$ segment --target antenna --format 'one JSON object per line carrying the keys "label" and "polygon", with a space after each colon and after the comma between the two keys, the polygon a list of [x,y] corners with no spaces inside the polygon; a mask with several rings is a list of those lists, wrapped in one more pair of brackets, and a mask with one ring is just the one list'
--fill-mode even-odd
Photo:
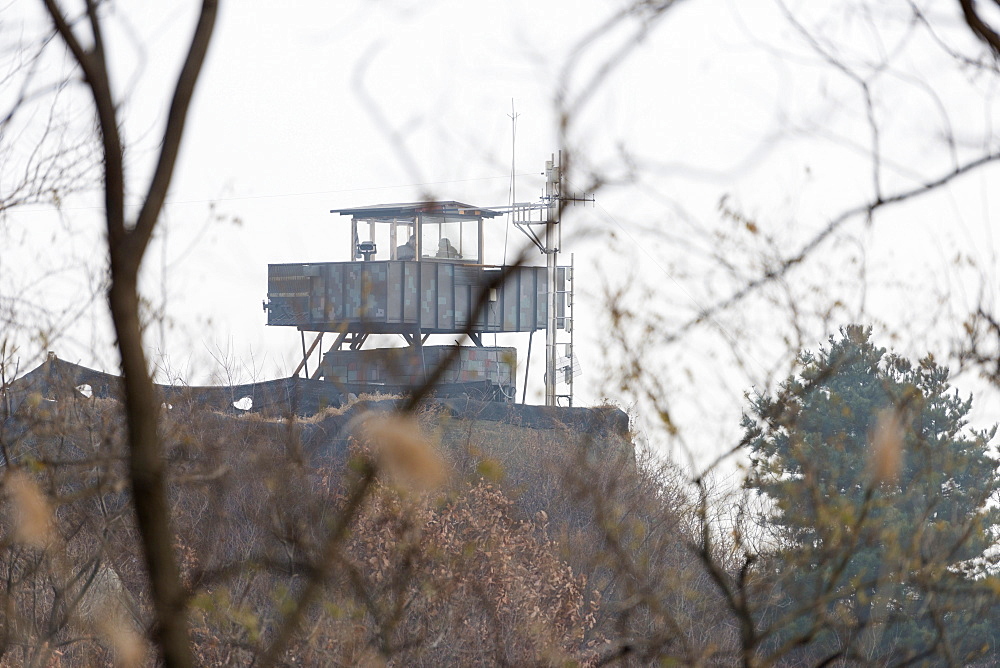
{"label": "antenna", "polygon": [[510,210],[508,213],[507,225],[505,231],[505,235],[503,265],[505,266],[507,257],[509,230],[513,219],[513,206],[516,200],[516,122],[520,114],[516,113],[513,97],[511,100],[511,113],[507,115],[511,119],[512,127],[511,170],[510,174],[509,201]]}
{"label": "antenna", "polygon": [[[573,377],[580,375],[579,363],[575,360],[573,350],[573,255],[569,267],[557,265],[562,243],[562,227],[560,220],[563,207],[568,204],[594,202],[593,195],[568,193],[564,186],[565,177],[562,150],[545,163],[545,193],[539,203],[515,203],[506,208],[514,215],[513,223],[546,258],[545,277],[546,320],[545,367],[545,405],[555,407],[560,399],[566,399],[571,407],[573,399]],[[569,385],[567,393],[558,395],[556,386],[560,381]],[[569,337],[569,341],[557,341],[557,332],[561,328]],[[493,211],[501,211],[505,207],[493,207]],[[518,117],[515,112],[511,114],[512,122]],[[561,348],[564,353],[561,358],[557,351]]]}

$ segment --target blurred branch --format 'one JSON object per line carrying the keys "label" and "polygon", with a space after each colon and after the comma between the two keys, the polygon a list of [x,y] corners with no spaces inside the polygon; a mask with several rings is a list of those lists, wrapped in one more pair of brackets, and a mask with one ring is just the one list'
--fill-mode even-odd
{"label": "blurred branch", "polygon": [[783,277],[791,270],[802,263],[835,232],[847,223],[861,216],[870,218],[878,211],[896,204],[913,200],[935,191],[956,179],[977,169],[1000,160],[1000,152],[991,152],[955,168],[939,178],[926,182],[916,187],[896,193],[844,211],[833,219],[818,233],[793,255],[783,259],[777,267],[768,270],[756,278],[748,280],[746,284],[727,298],[705,308],[695,317],[687,321],[665,337],[667,342],[676,342],[688,332],[706,320],[734,306],[750,295],[778,279]]}
{"label": "blurred branch", "polygon": [[[990,48],[996,58],[1000,58],[1000,36],[982,17],[976,7],[977,3],[976,0],[959,0],[963,15],[967,25],[976,37]],[[993,0],[994,4],[1000,7],[1000,3],[995,0]]]}

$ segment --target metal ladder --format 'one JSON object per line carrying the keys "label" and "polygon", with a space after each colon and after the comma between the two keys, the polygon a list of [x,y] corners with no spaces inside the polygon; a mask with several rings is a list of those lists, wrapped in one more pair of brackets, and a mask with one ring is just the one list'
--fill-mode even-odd
{"label": "metal ladder", "polygon": [[[574,257],[571,252],[569,266],[557,267],[556,298],[562,308],[557,310],[563,313],[563,317],[557,319],[556,336],[557,359],[556,370],[557,386],[565,384],[565,392],[555,394],[557,405],[573,406],[573,394],[574,378],[581,373],[580,365],[575,355],[574,344],[574,324],[573,320],[574,300]],[[563,336],[558,336],[561,331]]]}

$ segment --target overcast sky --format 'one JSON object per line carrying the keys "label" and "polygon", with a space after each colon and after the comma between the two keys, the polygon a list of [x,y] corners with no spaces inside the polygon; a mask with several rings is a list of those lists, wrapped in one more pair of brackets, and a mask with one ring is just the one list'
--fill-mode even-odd
{"label": "overcast sky", "polygon": [[[168,318],[146,334],[152,356],[166,371],[196,385],[223,377],[218,361],[229,362],[234,380],[287,376],[299,360],[299,338],[294,329],[264,327],[267,263],[347,260],[349,219],[329,214],[330,209],[435,197],[491,207],[508,203],[513,166],[517,200],[534,200],[541,194],[543,162],[560,147],[555,99],[588,100],[573,119],[568,140],[578,159],[574,186],[583,187],[590,170],[617,181],[596,191],[596,204],[571,210],[565,220],[565,251],[574,252],[578,268],[578,403],[632,400],[601,374],[613,357],[602,291],[627,285],[626,302],[659,317],[655,331],[634,330],[648,344],[728,295],[779,255],[790,255],[833,219],[873,197],[873,142],[878,139],[879,183],[887,195],[936,177],[993,141],[993,80],[946,57],[939,41],[970,54],[979,50],[959,24],[956,1],[924,2],[935,32],[915,28],[908,3],[790,3],[794,22],[773,1],[687,0],[668,12],[638,40],[636,19],[581,42],[624,4],[607,0],[527,2],[242,2],[224,3],[193,108],[164,220],[147,262],[146,295]],[[767,292],[650,351],[648,372],[666,379],[682,421],[700,425],[690,447],[732,438],[744,391],[787,373],[791,352],[800,345],[815,346],[844,321],[875,322],[878,338],[908,354],[947,354],[968,309],[995,296],[997,265],[991,200],[996,170],[986,168],[910,205],[888,209],[871,223],[858,215],[825,242],[812,261]],[[10,212],[2,222],[9,240],[0,259],[1,287],[20,299],[59,305],[61,337],[51,342],[22,337],[21,363],[33,365],[46,347],[73,361],[114,371],[116,361],[99,297],[87,308],[101,270],[99,200],[84,193],[67,201],[61,218],[45,205]],[[110,8],[111,55],[123,106],[131,172],[139,178],[148,168],[193,17],[190,7],[123,1]],[[30,0],[3,8],[0,27],[9,44],[30,42],[46,24]],[[498,262],[523,239],[495,219],[486,258]],[[63,92],[73,123],[89,122],[81,86]],[[541,334],[536,342],[529,396],[541,400]],[[52,47],[43,62],[49,79],[57,79],[66,58]],[[500,337],[500,345],[518,345],[524,359],[526,337]],[[16,144],[24,157],[34,135],[25,129]],[[591,78],[609,60],[617,66],[595,85]],[[854,72],[869,76],[870,108]],[[518,119],[512,157],[512,105]],[[0,94],[9,103],[14,89],[8,84]],[[881,132],[872,137],[869,114]]]}

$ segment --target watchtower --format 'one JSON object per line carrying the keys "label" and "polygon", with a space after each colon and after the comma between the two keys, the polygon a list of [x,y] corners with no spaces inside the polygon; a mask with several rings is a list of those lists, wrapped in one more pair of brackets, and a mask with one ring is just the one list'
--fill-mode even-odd
{"label": "watchtower", "polygon": [[[512,401],[515,395],[516,348],[484,346],[484,333],[528,333],[547,328],[549,281],[546,267],[489,265],[484,262],[484,222],[500,216],[501,212],[449,200],[413,203],[385,204],[330,211],[351,218],[351,248],[345,249],[350,261],[299,264],[273,264],[268,267],[267,325],[296,327],[301,333],[303,358],[294,376],[304,369],[309,377],[309,360],[326,335],[334,338],[310,377],[334,381],[350,391],[402,391],[423,384],[439,366],[445,366],[435,388]],[[402,348],[362,349],[371,334],[401,335],[407,345]],[[425,345],[430,335],[450,335],[451,345]],[[456,347],[455,340],[466,334],[474,345]],[[565,322],[565,298],[556,304]],[[305,333],[316,334],[307,349]]]}

